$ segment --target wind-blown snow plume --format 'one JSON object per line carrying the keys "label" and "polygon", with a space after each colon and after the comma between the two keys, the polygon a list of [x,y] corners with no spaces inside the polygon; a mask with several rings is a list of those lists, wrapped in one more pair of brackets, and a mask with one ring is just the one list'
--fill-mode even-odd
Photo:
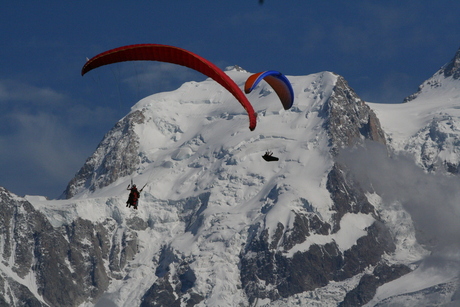
{"label": "wind-blown snow plume", "polygon": [[428,246],[432,245],[436,249],[454,244],[460,248],[460,178],[448,173],[428,173],[418,166],[410,156],[402,154],[392,154],[381,144],[374,142],[366,142],[366,146],[358,149],[343,149],[339,156],[339,161],[347,165],[362,185],[367,187],[382,197],[384,203],[400,202],[403,207],[409,212],[421,237]]}
{"label": "wind-blown snow plume", "polygon": [[414,158],[406,154],[401,154],[390,153],[385,145],[374,142],[366,142],[366,146],[352,149],[345,149],[340,152],[338,160],[349,168],[354,177],[371,193],[377,193],[381,198],[382,211],[391,210],[395,203],[399,204],[409,213],[414,225],[418,241],[427,249],[432,252],[425,256],[418,270],[422,272],[427,271],[434,275],[444,276],[448,280],[453,277],[460,276],[460,178],[449,173],[440,171],[436,173],[429,173],[415,163]]}

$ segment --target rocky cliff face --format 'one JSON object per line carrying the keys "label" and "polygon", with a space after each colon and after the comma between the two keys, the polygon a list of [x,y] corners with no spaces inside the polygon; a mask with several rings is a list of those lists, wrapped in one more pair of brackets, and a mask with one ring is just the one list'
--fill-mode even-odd
{"label": "rocky cliff face", "polygon": [[348,84],[344,78],[339,76],[331,96],[328,101],[324,106],[323,111],[323,115],[325,118],[325,127],[330,139],[332,153],[335,155],[338,149],[361,143],[362,140],[366,139],[378,142],[384,144],[386,143],[385,136],[378,119],[375,114],[355,92]]}
{"label": "rocky cliff face", "polygon": [[[67,225],[53,226],[43,214],[39,212],[27,201],[16,196],[1,188],[0,193],[0,234],[2,238],[0,246],[1,262],[0,285],[0,301],[7,306],[77,306],[84,302],[100,296],[107,289],[110,279],[122,278],[120,272],[137,251],[136,232],[131,229],[118,233],[116,222],[112,219],[108,219],[102,223],[95,224],[83,219],[78,219]],[[133,221],[133,228],[139,224]]]}
{"label": "rocky cliff face", "polygon": [[138,154],[138,148],[139,142],[138,137],[132,128],[137,124],[142,124],[144,120],[143,112],[137,111],[130,114],[120,121],[105,135],[103,140],[94,153],[85,163],[73,179],[69,183],[62,197],[69,199],[85,189],[92,191],[107,186],[112,183],[118,178],[132,174],[136,169],[140,161]]}
{"label": "rocky cliff face", "polygon": [[441,71],[444,75],[447,78],[452,76],[452,78],[457,80],[460,79],[460,48],[456,53],[454,57],[451,61],[441,68]]}

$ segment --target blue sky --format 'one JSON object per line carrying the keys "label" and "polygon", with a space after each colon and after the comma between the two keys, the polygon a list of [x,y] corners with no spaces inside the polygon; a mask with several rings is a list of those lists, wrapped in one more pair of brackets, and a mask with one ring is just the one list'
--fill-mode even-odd
{"label": "blue sky", "polygon": [[262,6],[257,0],[145,1],[45,1],[1,1],[0,6],[0,111],[0,185],[19,195],[43,195],[55,199],[95,149],[105,133],[141,98],[157,92],[174,89],[186,81],[201,81],[207,78],[186,68],[170,64],[155,63],[128,65],[123,64],[93,72],[81,78],[80,71],[86,60],[103,51],[128,44],[155,43],[177,46],[199,54],[222,68],[236,64],[251,72],[273,69],[288,75],[306,75],[323,71],[332,71],[343,76],[364,100],[383,103],[398,103],[417,90],[419,85],[453,57],[460,46],[460,1],[319,1],[265,0]]}

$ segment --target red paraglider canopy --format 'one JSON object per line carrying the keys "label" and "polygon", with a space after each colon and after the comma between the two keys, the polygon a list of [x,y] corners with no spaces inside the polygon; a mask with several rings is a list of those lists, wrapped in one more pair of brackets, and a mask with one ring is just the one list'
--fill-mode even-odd
{"label": "red paraglider canopy", "polygon": [[189,51],[179,48],[171,46],[158,44],[138,44],[125,46],[109,50],[99,54],[87,61],[82,69],[81,74],[83,75],[91,70],[104,65],[127,61],[142,61],[140,60],[166,62],[184,66],[195,70],[211,78],[220,84],[230,92],[241,104],[245,109],[249,117],[249,128],[251,131],[255,129],[257,120],[257,115],[252,106],[240,88],[228,75],[215,65],[209,61]]}

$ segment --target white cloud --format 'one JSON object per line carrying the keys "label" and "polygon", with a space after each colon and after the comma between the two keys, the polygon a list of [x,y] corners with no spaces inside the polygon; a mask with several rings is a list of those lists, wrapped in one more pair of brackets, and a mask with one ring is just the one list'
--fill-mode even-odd
{"label": "white cloud", "polygon": [[189,68],[182,66],[169,63],[142,61],[144,62],[131,62],[127,65],[124,65],[116,74],[121,82],[128,85],[131,91],[140,95],[139,99],[152,94],[163,91],[168,91],[176,89],[185,82],[190,81],[202,81],[208,77]]}
{"label": "white cloud", "polygon": [[53,89],[46,87],[42,88],[15,80],[10,80],[4,79],[0,81],[0,102],[11,102],[50,103],[54,103],[61,100],[66,99],[65,95],[53,90]]}
{"label": "white cloud", "polygon": [[448,271],[452,274],[460,276],[460,261],[458,261],[460,253],[460,189],[460,180],[458,176],[440,173],[435,174],[426,172],[414,163],[412,158],[400,155],[390,155],[382,144],[368,143],[366,149],[350,150],[345,150],[339,155],[338,160],[348,166],[355,177],[365,188],[376,191],[382,198],[384,208],[393,204],[398,201],[410,215],[415,227],[417,239],[426,248],[432,252],[419,264],[422,270],[434,268],[438,271]]}
{"label": "white cloud", "polygon": [[371,142],[366,144],[366,149],[352,151],[346,150],[339,155],[339,160],[351,169],[353,174],[363,185],[373,189],[382,197],[385,203],[389,204],[396,201],[401,203],[405,210],[410,214],[419,233],[419,238],[435,243],[436,250],[453,244],[460,248],[460,190],[460,178],[440,172],[436,173],[427,173],[421,167],[417,166],[412,158],[401,155],[390,155],[383,145]]}

